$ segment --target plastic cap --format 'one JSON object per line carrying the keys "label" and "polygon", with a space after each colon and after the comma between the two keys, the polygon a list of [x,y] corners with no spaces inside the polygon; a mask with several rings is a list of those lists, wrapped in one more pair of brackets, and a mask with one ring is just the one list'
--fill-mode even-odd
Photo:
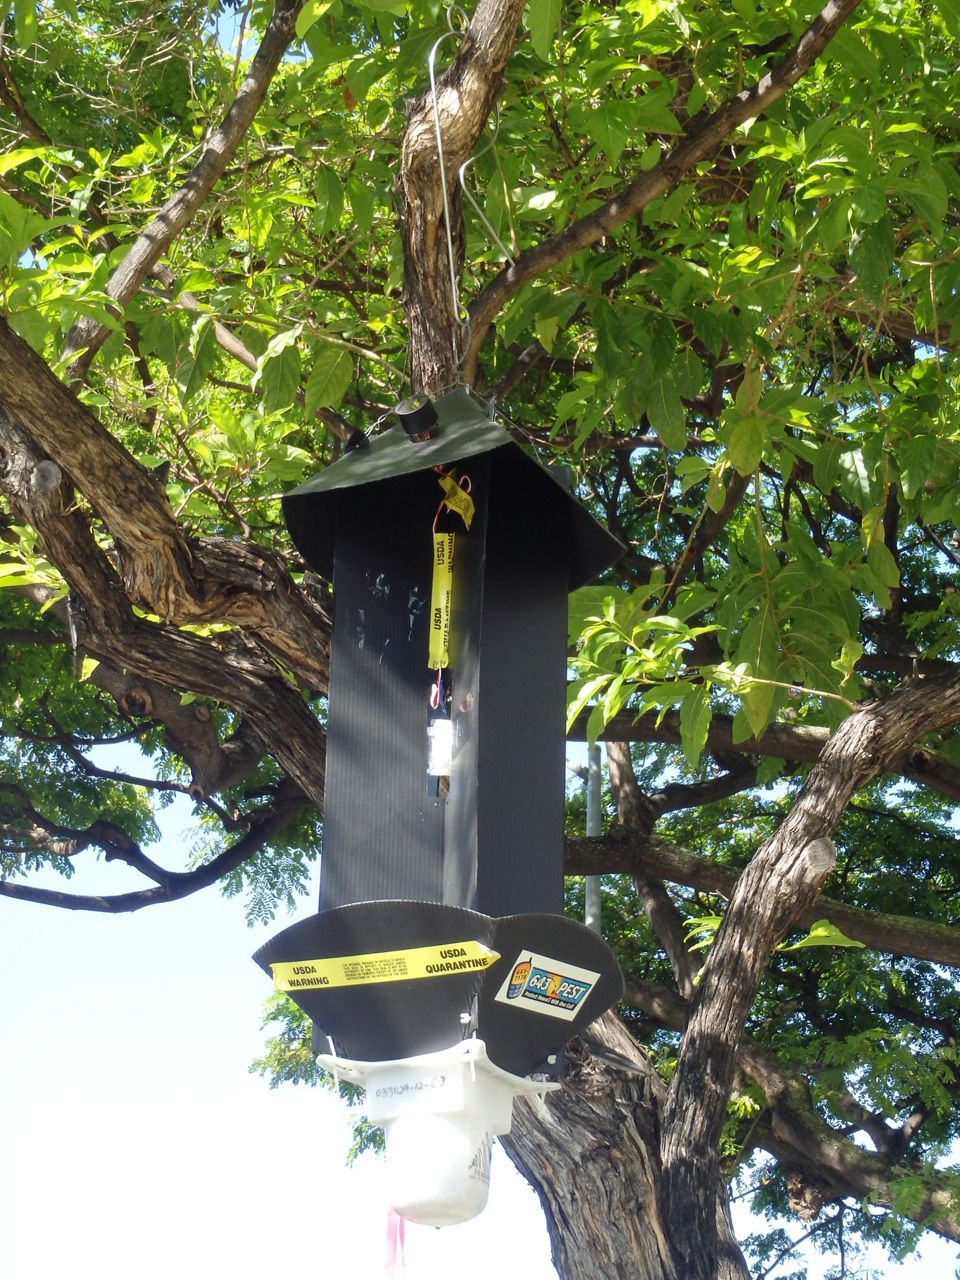
{"label": "plastic cap", "polygon": [[436,437],[439,433],[437,412],[431,400],[425,394],[421,393],[405,399],[398,403],[394,411],[410,439],[417,442],[425,441]]}

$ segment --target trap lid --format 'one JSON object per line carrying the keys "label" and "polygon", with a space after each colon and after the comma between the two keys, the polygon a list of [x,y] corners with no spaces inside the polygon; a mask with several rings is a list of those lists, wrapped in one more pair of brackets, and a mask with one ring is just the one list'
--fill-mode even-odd
{"label": "trap lid", "polygon": [[332,578],[338,506],[357,487],[402,482],[404,477],[435,468],[448,466],[483,454],[496,453],[498,464],[518,469],[524,483],[534,490],[539,504],[548,503],[551,527],[542,528],[543,537],[553,541],[559,529],[565,529],[571,591],[591,579],[623,555],[624,547],[571,495],[561,478],[528,454],[502,427],[491,421],[481,407],[462,389],[455,389],[433,403],[437,416],[436,436],[413,441],[400,424],[370,439],[366,447],[352,451],[283,497],[284,518],[292,539],[310,566],[328,579]]}
{"label": "trap lid", "polygon": [[601,937],[577,922],[551,914],[529,914],[495,918],[457,907],[428,902],[391,900],[351,904],[322,912],[283,931],[255,953],[254,959],[315,1023],[330,1041],[331,1051],[346,1059],[384,1062],[445,1050],[476,1033],[485,1043],[490,1062],[513,1075],[525,1076],[542,1068],[580,1030],[621,998],[624,981],[615,957]]}

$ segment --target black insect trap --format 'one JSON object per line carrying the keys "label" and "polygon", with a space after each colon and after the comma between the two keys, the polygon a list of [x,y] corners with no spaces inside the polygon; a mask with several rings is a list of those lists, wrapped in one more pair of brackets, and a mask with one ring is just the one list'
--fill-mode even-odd
{"label": "black insect trap", "polygon": [[529,456],[461,389],[435,402],[418,396],[397,406],[399,423],[287,495],[283,509],[292,538],[310,566],[333,582],[335,614],[331,654],[324,829],[318,914],[285,930],[257,952],[255,959],[313,1020],[320,1065],[366,1088],[368,1118],[385,1129],[387,1174],[393,1208],[403,1217],[437,1226],[466,1221],[486,1205],[492,1135],[509,1132],[513,1097],[555,1089],[563,1044],[620,998],[624,983],[614,955],[596,934],[562,916],[566,595],[616,559],[623,549],[568,492],[562,481]]}

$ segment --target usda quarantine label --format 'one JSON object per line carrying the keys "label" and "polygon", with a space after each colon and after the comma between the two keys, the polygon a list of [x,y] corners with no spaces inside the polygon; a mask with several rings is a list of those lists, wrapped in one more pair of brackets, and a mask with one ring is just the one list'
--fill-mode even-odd
{"label": "usda quarantine label", "polygon": [[500,958],[499,953],[477,940],[458,942],[394,951],[271,964],[275,988],[282,991],[310,990],[448,976],[484,970]]}

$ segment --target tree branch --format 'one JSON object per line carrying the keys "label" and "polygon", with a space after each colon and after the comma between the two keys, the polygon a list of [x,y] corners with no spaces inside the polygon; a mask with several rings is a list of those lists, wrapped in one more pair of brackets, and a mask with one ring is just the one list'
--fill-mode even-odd
{"label": "tree branch", "polygon": [[708,547],[713,544],[737,510],[751,478],[733,471],[726,484],[724,500],[719,510],[705,509],[702,518],[696,526],[676,562],[669,567],[665,575],[668,584],[665,605],[673,599],[677,591]]}
{"label": "tree branch", "polygon": [[[274,11],[249,70],[223,120],[210,136],[197,162],[179,190],[169,199],[132,245],[107,281],[106,292],[116,300],[121,313],[158,261],[204,202],[223,173],[249,128],[295,33],[295,23],[304,0],[276,0]],[[67,337],[65,355],[83,352],[70,368],[70,379],[82,379],[94,356],[109,334],[109,327],[90,317],[82,317],[74,323]]]}
{"label": "tree branch", "polygon": [[253,630],[265,647],[318,691],[325,690],[328,652],[329,619],[322,609],[294,586],[272,551],[220,537],[189,541],[180,530],[164,493],[151,476],[55,376],[43,361],[0,320],[0,454],[29,453],[22,431],[79,488],[103,518],[116,543],[121,577],[130,600],[167,621],[185,624],[224,623]]}
{"label": "tree branch", "polygon": [[699,1204],[706,1189],[708,1201],[719,1178],[717,1147],[735,1067],[736,1048],[769,955],[798,914],[811,906],[835,862],[835,850],[829,838],[852,794],[902,755],[920,735],[960,722],[960,676],[909,680],[891,697],[861,707],[844,721],[831,739],[784,823],[760,848],[738,880],[719,933],[701,975],[665,1108],[662,1149],[664,1202],[689,1208],[683,1232],[674,1235],[674,1245],[689,1270],[690,1280],[709,1280],[716,1263],[715,1221]]}
{"label": "tree branch", "polygon": [[[443,197],[432,94],[428,91],[409,107],[402,149],[399,189],[405,260],[404,303],[410,329],[411,380],[414,389],[436,394],[457,381],[460,316],[454,316]],[[503,72],[515,46],[525,0],[479,0],[454,60],[437,81],[436,111],[440,121],[455,270],[460,271],[463,252],[462,198],[456,172],[474,148],[501,89]]]}
{"label": "tree branch", "polygon": [[689,784],[669,783],[648,797],[657,818],[668,812],[710,804],[754,787],[757,779],[757,769],[749,766],[727,772],[714,779]]}
{"label": "tree branch", "polygon": [[[653,876],[729,900],[733,895],[740,873],[656,838],[615,831],[601,837],[568,837],[565,846],[565,875],[620,874]],[[799,928],[808,928],[818,919],[827,918],[846,935],[877,951],[960,968],[960,928],[914,917],[871,912],[846,905],[823,895],[797,915],[793,923]]]}
{"label": "tree branch", "polygon": [[[868,1151],[832,1129],[816,1112],[805,1079],[785,1066],[779,1057],[747,1037],[741,1041],[736,1055],[738,1065],[760,1086],[771,1108],[770,1121],[758,1138],[759,1144],[776,1156],[787,1169],[798,1168],[822,1182],[825,1200],[852,1195],[891,1207],[893,1200],[892,1189],[897,1177],[914,1172],[913,1166],[895,1163],[888,1153]],[[664,1026],[682,1033],[688,1018],[687,1002],[664,985],[630,979],[625,994],[625,1002]],[[941,1187],[931,1186],[920,1209],[906,1215],[951,1239],[960,1239],[960,1222],[952,1189],[945,1181]],[[892,1138],[897,1132],[884,1127]]]}
{"label": "tree branch", "polygon": [[497,313],[525,282],[601,239],[660,196],[673,189],[696,164],[714,154],[735,127],[765,111],[808,71],[858,4],[860,0],[830,0],[793,48],[782,58],[774,69],[750,88],[741,91],[704,120],[689,120],[684,138],[671,149],[659,163],[593,212],[569,225],[562,232],[521,253],[517,259],[486,285],[470,308],[471,334],[467,366],[467,382],[475,377],[476,356]]}
{"label": "tree branch", "polygon": [[13,817],[9,816],[9,809],[0,819],[0,834],[13,843],[22,841],[23,847],[46,852],[56,856],[72,858],[92,846],[102,849],[108,861],[121,860],[159,885],[164,885],[168,874],[144,854],[138,843],[116,824],[102,819],[96,820],[84,829],[70,828],[47,819],[35,809],[26,791],[18,785],[0,782],[0,798],[7,795],[17,807]]}
{"label": "tree branch", "polygon": [[17,121],[23,133],[38,142],[48,144],[52,141],[42,128],[33,118],[25,106],[21,93],[11,72],[2,57],[2,37],[0,37],[0,101],[11,113]]}
{"label": "tree branch", "polygon": [[[694,990],[695,966],[684,940],[683,920],[667,893],[662,881],[638,869],[634,874],[634,883],[643,908],[653,930],[668,956],[681,992],[688,998]],[[607,743],[607,753],[610,782],[622,828],[642,838],[648,836],[654,819],[654,812],[647,797],[641,791],[633,766],[628,745],[619,743]]]}
{"label": "tree branch", "polygon": [[[707,746],[714,755],[744,754],[750,756],[771,756],[799,763],[816,762],[830,738],[830,730],[818,726],[778,723],[771,724],[760,739],[750,738],[735,743],[732,732],[733,719],[729,716],[715,715],[708,734]],[[899,774],[920,785],[927,786],[949,800],[960,803],[960,769],[944,757],[929,749],[905,747],[900,757],[886,763],[883,772]],[[681,742],[679,713],[667,711],[658,725],[655,711],[638,717],[626,710],[612,719],[598,735],[602,741],[652,742],[679,746]],[[586,741],[587,712],[571,728],[567,735],[570,740]],[[958,668],[955,663],[939,666],[929,674],[947,677]]]}
{"label": "tree branch", "polygon": [[61,645],[67,642],[67,635],[51,630],[46,630],[22,628],[0,628],[0,644],[13,647],[29,645]]}
{"label": "tree branch", "polygon": [[[267,747],[318,808],[322,810],[325,732],[302,697],[270,660],[238,630],[206,637],[163,624],[153,624],[132,615],[122,584],[95,542],[78,507],[67,504],[64,484],[38,485],[43,461],[17,426],[0,413],[0,487],[24,520],[38,532],[47,558],[60,572],[75,592],[76,606],[70,612],[77,647],[121,670],[128,670],[173,689],[188,687],[197,694],[226,704],[247,718]],[[249,583],[241,579],[240,599],[249,594]],[[290,598],[306,600],[287,583]],[[215,548],[234,546],[216,539]],[[235,549],[239,559],[245,549],[238,543]],[[277,614],[276,625],[281,628],[284,620]]]}
{"label": "tree branch", "polygon": [[155,868],[163,877],[153,888],[121,894],[101,896],[71,894],[8,881],[0,880],[0,896],[66,909],[113,913],[132,912],[157,903],[179,900],[215,883],[253,857],[301,811],[307,802],[298,788],[290,788],[287,795],[278,799],[249,831],[235,843],[209,862],[189,872],[168,872]]}

